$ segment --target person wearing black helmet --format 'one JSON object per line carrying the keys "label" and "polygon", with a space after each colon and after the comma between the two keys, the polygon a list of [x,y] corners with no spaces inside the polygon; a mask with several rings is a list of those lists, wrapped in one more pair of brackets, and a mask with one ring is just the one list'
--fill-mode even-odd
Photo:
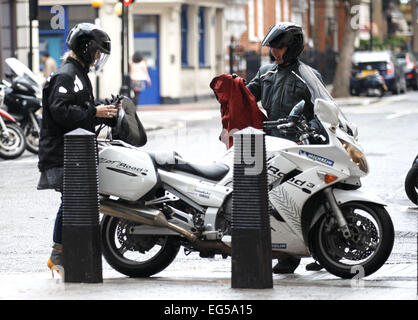
{"label": "person wearing black helmet", "polygon": [[[275,62],[261,67],[255,77],[248,83],[247,87],[257,100],[257,102],[261,100],[261,104],[266,111],[268,119],[272,121],[282,118],[286,118],[294,106],[303,99],[305,101],[304,116],[310,121],[314,119],[313,108],[310,91],[300,73],[299,68],[302,63],[298,58],[304,49],[304,42],[303,31],[301,27],[291,22],[285,22],[272,26],[260,45],[270,47],[270,57]],[[288,255],[284,255],[273,269],[273,273],[293,273],[300,263],[300,258],[295,257]],[[307,266],[307,270],[319,270],[323,267],[316,263],[313,263]],[[266,133],[275,136],[279,136],[278,130],[274,128]],[[315,75],[322,81],[320,74],[315,70],[311,68]],[[291,139],[296,138],[289,134],[286,138]]]}
{"label": "person wearing black helmet", "polygon": [[[266,111],[269,120],[276,120],[280,118],[286,118],[293,107],[301,100],[305,100],[304,114],[310,121],[313,117],[313,107],[310,92],[300,74],[298,69],[302,62],[298,59],[304,48],[304,42],[303,31],[301,27],[291,22],[284,22],[271,27],[261,44],[270,48],[270,55],[274,63],[266,65],[261,67],[255,77],[248,83],[247,87],[255,97],[257,101],[261,101],[263,107]],[[277,129],[272,129],[267,133],[276,136],[278,135]],[[322,82],[322,78],[316,70],[312,69],[317,76]]]}
{"label": "person wearing black helmet", "polygon": [[[80,23],[71,30],[66,40],[69,51],[63,58],[64,63],[60,69],[48,78],[43,90],[43,114],[39,147],[39,158],[38,167],[41,173],[37,189],[53,189],[62,193],[64,150],[64,134],[78,128],[82,128],[91,132],[95,132],[95,126],[102,123],[112,126],[116,125],[116,117],[119,107],[111,104],[95,105],[91,83],[88,77],[88,72],[93,71],[97,74],[104,67],[111,50],[111,41],[107,33],[94,24],[86,23]],[[61,203],[56,217],[53,235],[53,250],[47,264],[52,271],[61,271],[57,266],[61,265],[62,241],[61,231],[62,227],[62,195],[61,196]]]}

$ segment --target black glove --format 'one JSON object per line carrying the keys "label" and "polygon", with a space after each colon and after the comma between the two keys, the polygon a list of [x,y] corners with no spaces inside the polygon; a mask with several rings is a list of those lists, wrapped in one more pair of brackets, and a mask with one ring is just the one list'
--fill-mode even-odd
{"label": "black glove", "polygon": [[[239,77],[236,73],[232,73],[231,75],[233,78],[234,79],[238,77]],[[243,79],[243,80],[244,85],[248,84],[247,83],[245,79]]]}
{"label": "black glove", "polygon": [[120,96],[119,94],[115,96],[112,93],[111,98],[111,99],[106,98],[105,101],[105,103],[109,105],[113,105],[117,106],[121,101],[124,97],[125,96]]}

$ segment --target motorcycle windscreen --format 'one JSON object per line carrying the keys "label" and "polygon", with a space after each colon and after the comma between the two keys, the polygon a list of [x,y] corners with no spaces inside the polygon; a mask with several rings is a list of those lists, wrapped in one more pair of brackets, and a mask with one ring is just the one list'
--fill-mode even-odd
{"label": "motorcycle windscreen", "polygon": [[[342,111],[338,106],[331,95],[325,87],[321,80],[317,76],[310,67],[302,63],[300,63],[298,71],[301,77],[307,86],[311,94],[311,100],[314,106],[320,106],[325,104],[318,104],[318,99],[327,101],[327,108],[335,108],[332,113],[335,113],[338,118],[339,125],[341,129],[342,129],[355,138],[356,138],[358,134],[358,130],[356,125],[350,122],[346,117]],[[315,107],[314,110],[318,108]],[[320,120],[322,120],[320,116]]]}
{"label": "motorcycle windscreen", "polygon": [[34,82],[34,83],[39,85],[41,83],[40,82],[36,75],[25,65],[20,61],[15,58],[11,57],[13,58],[9,58],[5,59],[5,62],[14,73],[18,76],[25,77],[29,79]]}

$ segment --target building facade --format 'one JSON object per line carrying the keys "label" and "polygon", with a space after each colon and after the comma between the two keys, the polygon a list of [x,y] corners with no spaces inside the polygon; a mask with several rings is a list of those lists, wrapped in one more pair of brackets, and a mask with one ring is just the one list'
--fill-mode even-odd
{"label": "building facade", "polygon": [[1,17],[0,22],[0,75],[2,79],[9,70],[3,61],[9,57],[15,57],[22,61],[25,65],[29,65],[30,42],[32,42],[33,70],[39,70],[39,58],[37,48],[38,44],[37,23],[36,19],[32,24],[32,39],[30,39],[29,6],[28,0],[0,0],[0,13]]}
{"label": "building facade", "polygon": [[[233,24],[238,25],[232,18],[225,16],[225,8],[229,5],[243,6],[248,0],[143,0],[134,2],[125,10],[126,16],[124,23],[128,36],[122,41],[122,20],[116,11],[117,0],[103,0],[100,9],[92,8],[92,0],[39,0],[38,20],[34,20],[32,26],[32,51],[33,71],[38,74],[42,67],[39,57],[41,52],[47,52],[60,64],[62,55],[68,50],[65,41],[71,28],[78,23],[83,22],[97,23],[108,33],[112,40],[112,52],[100,78],[91,77],[92,83],[100,98],[104,98],[119,92],[123,78],[122,69],[128,74],[128,62],[135,51],[140,51],[147,60],[152,83],[151,87],[141,94],[140,104],[166,104],[199,100],[214,95],[208,84],[217,75],[225,72],[225,47],[228,27]],[[14,56],[29,66],[29,0],[0,0],[2,16],[1,49],[2,61],[9,56]],[[7,69],[3,66],[1,72]]]}
{"label": "building facade", "polygon": [[[240,37],[238,46],[242,57],[243,55],[247,63],[243,63],[241,67],[237,66],[237,69],[244,69],[248,80],[254,73],[252,67],[256,68],[258,63],[252,63],[254,56],[260,56],[259,65],[270,63],[269,50],[259,45],[270,28],[270,27],[281,22],[290,21],[300,25],[304,29],[305,46],[305,50],[301,57],[303,61],[311,65],[319,70],[327,83],[332,82],[333,72],[335,71],[337,54],[341,48],[344,26],[344,10],[343,2],[338,0],[250,0],[245,8],[246,24],[246,30]],[[248,78],[247,72],[251,75]],[[238,56],[236,60],[241,59]]]}

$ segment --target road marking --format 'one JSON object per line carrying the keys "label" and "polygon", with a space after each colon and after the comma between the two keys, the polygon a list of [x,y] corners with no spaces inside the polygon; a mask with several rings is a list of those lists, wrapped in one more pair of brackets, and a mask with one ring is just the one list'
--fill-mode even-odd
{"label": "road marking", "polygon": [[397,119],[395,118],[401,117],[407,115],[414,114],[418,114],[418,110],[403,110],[387,116],[386,115],[386,119]]}

